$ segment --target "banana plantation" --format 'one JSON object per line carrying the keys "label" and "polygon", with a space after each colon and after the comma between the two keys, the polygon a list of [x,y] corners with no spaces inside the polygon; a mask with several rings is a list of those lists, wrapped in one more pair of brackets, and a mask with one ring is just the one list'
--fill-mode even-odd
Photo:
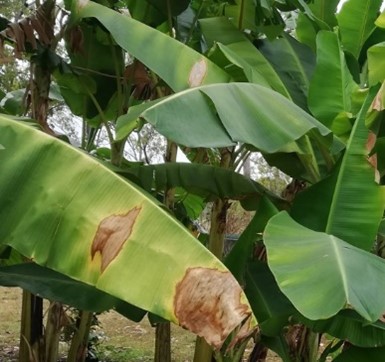
{"label": "banana plantation", "polygon": [[[112,309],[133,322],[148,318],[155,327],[154,362],[172,362],[170,322],[196,334],[195,352],[189,361],[202,362],[268,361],[273,352],[284,362],[376,362],[385,361],[385,111],[385,15],[380,0],[37,0],[16,3],[16,11],[8,13],[6,1],[0,3],[0,286],[23,288],[19,362],[58,362],[64,304],[76,308],[78,317],[66,359],[70,362],[86,362],[90,327],[95,314]],[[131,160],[125,150],[129,142],[147,128],[163,136],[166,144],[157,163]],[[267,187],[260,178],[238,172],[254,154],[291,179],[281,193]],[[223,253],[230,204],[238,203],[253,215],[229,252]],[[64,122],[61,117],[78,120],[79,142],[71,142],[71,135],[58,131],[53,122]],[[209,207],[210,221],[207,233],[193,232],[197,219]],[[11,80],[5,69],[17,63],[17,71]],[[43,324],[43,300],[51,304]],[[23,74],[24,83],[13,81]],[[104,134],[103,146],[98,140]]]}

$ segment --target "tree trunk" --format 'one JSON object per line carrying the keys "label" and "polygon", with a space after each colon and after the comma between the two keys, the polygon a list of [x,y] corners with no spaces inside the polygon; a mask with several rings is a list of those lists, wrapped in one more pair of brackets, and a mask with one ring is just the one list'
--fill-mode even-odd
{"label": "tree trunk", "polygon": [[[224,242],[226,230],[226,218],[229,205],[227,201],[218,199],[213,204],[211,215],[211,222],[209,238],[208,248],[217,258],[221,260],[223,255]],[[213,358],[213,352],[211,347],[207,344],[203,338],[197,337],[194,356],[194,362],[212,362]],[[221,158],[220,167],[225,168],[231,167],[232,157],[231,149],[223,148],[221,151]]]}
{"label": "tree trunk", "polygon": [[[155,341],[155,353],[154,362],[171,362],[171,329],[170,322],[164,322],[156,324]],[[173,142],[168,140],[165,158],[165,162],[171,163],[176,161],[177,151],[177,145]],[[172,209],[174,205],[174,189],[165,190],[164,203],[167,208]]]}
{"label": "tree trunk", "polygon": [[156,326],[155,341],[155,351],[154,362],[171,362],[171,329],[170,322],[166,322],[162,323],[158,323]]}

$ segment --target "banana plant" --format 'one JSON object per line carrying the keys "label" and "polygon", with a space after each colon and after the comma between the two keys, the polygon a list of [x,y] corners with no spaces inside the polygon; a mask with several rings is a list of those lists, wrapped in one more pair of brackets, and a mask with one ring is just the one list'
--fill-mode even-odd
{"label": "banana plant", "polygon": [[[214,257],[185,229],[153,199],[131,184],[123,180],[94,160],[64,143],[13,120],[1,117],[1,143],[4,148],[0,154],[2,167],[1,188],[1,217],[4,222],[0,237],[1,244],[10,246],[35,263],[59,272],[178,324],[204,337],[216,349],[221,347],[229,333],[239,325],[244,325],[238,339],[252,332],[256,324],[247,300],[235,279],[218,260]],[[207,320],[207,313],[218,311],[217,297],[224,302],[219,325],[211,317]],[[196,309],[193,301],[201,303],[202,297],[208,292],[205,308]],[[144,266],[150,255],[157,264]],[[154,217],[163,221],[149,226]],[[124,288],[124,281],[132,281],[129,288]],[[199,282],[203,277],[207,282],[204,286]],[[207,289],[207,283],[214,287]],[[231,307],[226,307],[229,300]]]}

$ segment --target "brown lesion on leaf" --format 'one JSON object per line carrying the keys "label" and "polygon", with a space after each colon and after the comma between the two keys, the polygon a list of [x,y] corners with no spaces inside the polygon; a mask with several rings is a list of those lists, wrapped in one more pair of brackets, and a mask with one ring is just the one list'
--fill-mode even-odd
{"label": "brown lesion on leaf", "polygon": [[202,84],[207,72],[207,63],[205,59],[201,59],[201,60],[195,63],[191,69],[188,82],[191,88],[194,87],[199,86]]}
{"label": "brown lesion on leaf", "polygon": [[242,294],[242,289],[230,272],[222,271],[206,268],[189,268],[181,281],[177,284],[174,300],[174,312],[181,326],[206,339],[207,342],[216,349],[220,348],[231,331],[232,331],[252,314],[248,305],[242,302],[241,298]]}
{"label": "brown lesion on leaf", "polygon": [[131,234],[136,220],[141,210],[141,207],[136,207],[122,215],[112,215],[102,220],[99,225],[92,243],[91,252],[91,258],[94,259],[96,253],[100,251],[101,257],[101,271],[102,273],[117,256],[119,254],[125,243]]}

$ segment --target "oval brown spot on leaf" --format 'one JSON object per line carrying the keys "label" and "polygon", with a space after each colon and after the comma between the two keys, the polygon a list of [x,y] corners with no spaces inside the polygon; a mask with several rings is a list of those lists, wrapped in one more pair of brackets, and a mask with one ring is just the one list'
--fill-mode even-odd
{"label": "oval brown spot on leaf", "polygon": [[205,60],[206,59],[201,59],[201,60],[195,63],[192,68],[190,72],[189,79],[189,83],[190,87],[194,87],[199,86],[201,85],[207,72],[207,64]]}
{"label": "oval brown spot on leaf", "polygon": [[248,305],[241,302],[242,289],[230,272],[223,272],[215,269],[201,268],[189,268],[184,277],[177,285],[174,300],[174,310],[181,326],[206,339],[207,342],[216,349],[220,348],[231,331],[243,322],[251,313]]}
{"label": "oval brown spot on leaf", "polygon": [[141,207],[135,207],[127,213],[123,215],[112,215],[102,220],[100,223],[92,243],[91,252],[92,260],[96,253],[100,252],[102,257],[101,270],[103,272],[113,260],[114,260],[121,250],[124,244],[131,234],[135,221],[141,210]]}

